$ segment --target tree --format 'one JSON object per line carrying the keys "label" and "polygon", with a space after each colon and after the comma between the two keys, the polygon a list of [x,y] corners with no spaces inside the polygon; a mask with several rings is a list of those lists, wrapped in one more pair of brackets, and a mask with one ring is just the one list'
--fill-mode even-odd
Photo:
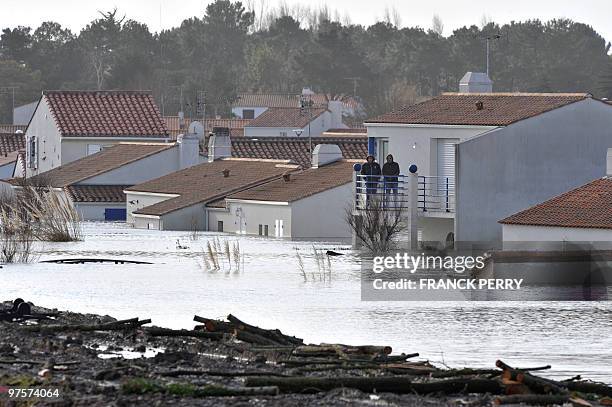
{"label": "tree", "polygon": [[31,42],[32,44],[31,27],[19,26],[13,29],[8,28],[2,29],[2,34],[0,37],[0,54],[2,58],[7,60],[10,59],[23,63],[27,62],[31,52]]}
{"label": "tree", "polygon": [[[43,89],[43,84],[40,71],[31,71],[27,65],[12,60],[4,61],[0,60],[0,83],[7,86],[16,87],[15,92],[15,105],[27,103],[37,99],[40,95],[40,90]],[[0,95],[0,123],[10,123],[12,119],[12,94],[4,93]]]}

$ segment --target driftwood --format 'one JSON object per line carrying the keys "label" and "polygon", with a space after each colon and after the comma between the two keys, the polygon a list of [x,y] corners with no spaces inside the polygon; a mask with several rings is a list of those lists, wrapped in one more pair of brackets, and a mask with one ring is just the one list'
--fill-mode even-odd
{"label": "driftwood", "polygon": [[162,376],[168,377],[191,376],[207,376],[230,377],[248,377],[263,376],[286,377],[287,375],[280,373],[265,371],[259,371],[255,370],[249,371],[237,371],[215,370],[206,370],[184,369],[178,369],[180,370],[175,370],[158,373]]}
{"label": "driftwood", "polygon": [[58,332],[79,331],[87,332],[94,331],[105,331],[126,330],[138,328],[143,325],[151,323],[151,319],[140,320],[136,318],[129,319],[100,324],[60,324],[38,325],[31,325],[22,327],[22,329],[32,332],[47,332],[54,333]]}
{"label": "driftwood", "polygon": [[195,315],[193,318],[194,321],[204,324],[203,328],[210,332],[222,332],[233,333],[235,329],[231,323],[202,317]]}
{"label": "driftwood", "polygon": [[278,344],[283,345],[302,345],[303,341],[302,339],[282,334],[281,330],[268,330],[257,327],[246,323],[240,320],[236,317],[231,314],[227,316],[228,321],[232,323],[237,330],[242,331],[246,331],[250,333],[264,337]]}
{"label": "driftwood", "polygon": [[577,391],[583,393],[592,393],[597,394],[603,396],[612,397],[612,387],[604,384],[590,382],[584,381],[565,381],[561,383],[561,384],[567,387],[568,390],[573,391]]}
{"label": "driftwood", "polygon": [[157,336],[180,337],[191,337],[209,339],[216,340],[220,340],[224,338],[226,334],[219,332],[207,332],[191,330],[176,330],[164,328],[150,327],[144,329],[145,333],[151,336]]}
{"label": "driftwood", "polygon": [[268,377],[248,377],[245,383],[247,387],[272,386],[277,386],[281,393],[297,393],[330,391],[335,388],[352,388],[367,392],[390,392],[399,394],[416,393],[420,394],[441,393],[451,394],[464,392],[471,393],[482,393],[501,394],[503,389],[499,381],[487,379],[454,379],[430,382],[412,382],[410,378],[399,376],[389,377]]}
{"label": "driftwood", "polygon": [[551,395],[529,394],[519,395],[502,396],[495,398],[494,403],[497,405],[512,404],[519,405],[517,404],[536,405],[560,405],[565,403],[569,401],[570,399],[569,395]]}
{"label": "driftwood", "polygon": [[532,375],[526,371],[513,368],[507,364],[500,360],[496,360],[496,366],[504,370],[504,379],[514,381],[524,384],[535,393],[544,394],[551,394],[564,395],[568,394],[567,389],[563,387],[562,383]]}

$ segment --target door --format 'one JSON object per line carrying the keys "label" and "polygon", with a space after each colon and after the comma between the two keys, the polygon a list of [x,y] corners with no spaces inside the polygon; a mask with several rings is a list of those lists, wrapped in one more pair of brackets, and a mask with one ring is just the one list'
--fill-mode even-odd
{"label": "door", "polygon": [[126,219],[126,209],[122,208],[106,208],[105,211],[105,221],[125,221]]}
{"label": "door", "polygon": [[439,198],[440,205],[440,209],[446,211],[450,210],[454,199],[455,171],[455,146],[459,140],[456,139],[437,139],[437,176],[436,180],[437,188],[437,194]]}

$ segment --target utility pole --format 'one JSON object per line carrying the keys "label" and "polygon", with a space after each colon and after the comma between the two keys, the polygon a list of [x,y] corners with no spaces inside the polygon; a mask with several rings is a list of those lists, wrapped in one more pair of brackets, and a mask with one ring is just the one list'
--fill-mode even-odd
{"label": "utility pole", "polygon": [[207,132],[206,125],[206,91],[202,90],[197,91],[197,114],[201,114],[202,120],[202,124],[204,128],[204,136],[206,136],[206,130]]}
{"label": "utility pole", "polygon": [[490,66],[489,58],[490,56],[490,41],[492,40],[496,40],[501,38],[501,34],[494,34],[483,37],[486,41],[486,73],[489,78]]}
{"label": "utility pole", "polygon": [[357,91],[358,81],[362,80],[361,79],[360,77],[348,77],[343,79],[351,81],[353,82],[353,95],[351,96],[356,97],[357,95]]}
{"label": "utility pole", "polygon": [[306,95],[302,94],[300,96],[300,110],[302,114],[307,112],[309,117],[308,126],[309,148],[309,152],[312,160],[312,139],[311,132],[312,110],[312,99],[310,94]]}

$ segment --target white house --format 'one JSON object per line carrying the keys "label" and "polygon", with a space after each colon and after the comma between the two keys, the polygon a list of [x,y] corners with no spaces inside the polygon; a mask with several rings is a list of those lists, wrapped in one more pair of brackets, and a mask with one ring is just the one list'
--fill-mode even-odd
{"label": "white house", "polygon": [[[51,186],[59,193],[65,193],[73,202],[84,220],[126,220],[126,203],[124,190],[128,187],[204,162],[199,153],[198,139],[194,136],[183,136],[175,143],[121,143],[105,148],[101,151],[55,168],[28,179],[30,183]],[[16,185],[20,184],[20,180],[15,180]]]}
{"label": "white house", "polygon": [[347,208],[350,208],[353,193],[352,184],[354,162],[343,160],[340,150],[336,145],[318,145],[314,151],[313,166],[304,170],[287,174],[281,178],[228,195],[227,197],[209,205],[209,230],[213,230],[234,233],[297,239],[350,239],[351,232],[345,220]]}
{"label": "white house", "polygon": [[347,127],[342,121],[341,102],[329,102],[328,108],[314,108],[310,109],[290,108],[269,108],[244,126],[244,136],[252,138],[275,137],[297,137],[320,136],[329,129],[338,129]]}
{"label": "white house", "polygon": [[38,102],[26,132],[26,176],[33,176],[99,151],[104,147],[126,141],[135,142],[161,142],[169,140],[169,134],[150,93],[137,91],[45,91]]}
{"label": "white house", "polygon": [[514,214],[500,221],[502,225],[504,248],[528,250],[557,249],[573,245],[588,245],[594,248],[612,249],[612,149],[608,149],[607,160],[607,175],[555,197]]}
{"label": "white house", "polygon": [[13,177],[15,172],[17,161],[18,161],[19,151],[23,151],[25,147],[25,138],[23,132],[20,131],[16,133],[4,133],[0,132],[0,179],[7,179]]}
{"label": "white house", "polygon": [[[470,83],[463,86],[467,93],[446,93],[427,101],[410,106],[402,107],[366,122],[371,148],[381,163],[387,154],[392,153],[405,174],[412,163],[418,167],[418,226],[423,241],[444,242],[451,235],[457,241],[499,245],[502,239],[502,230],[498,220],[518,211],[582,184],[603,174],[605,169],[600,157],[601,152],[612,145],[612,106],[585,94],[471,93]],[[482,85],[479,81],[473,86],[479,90]]]}

